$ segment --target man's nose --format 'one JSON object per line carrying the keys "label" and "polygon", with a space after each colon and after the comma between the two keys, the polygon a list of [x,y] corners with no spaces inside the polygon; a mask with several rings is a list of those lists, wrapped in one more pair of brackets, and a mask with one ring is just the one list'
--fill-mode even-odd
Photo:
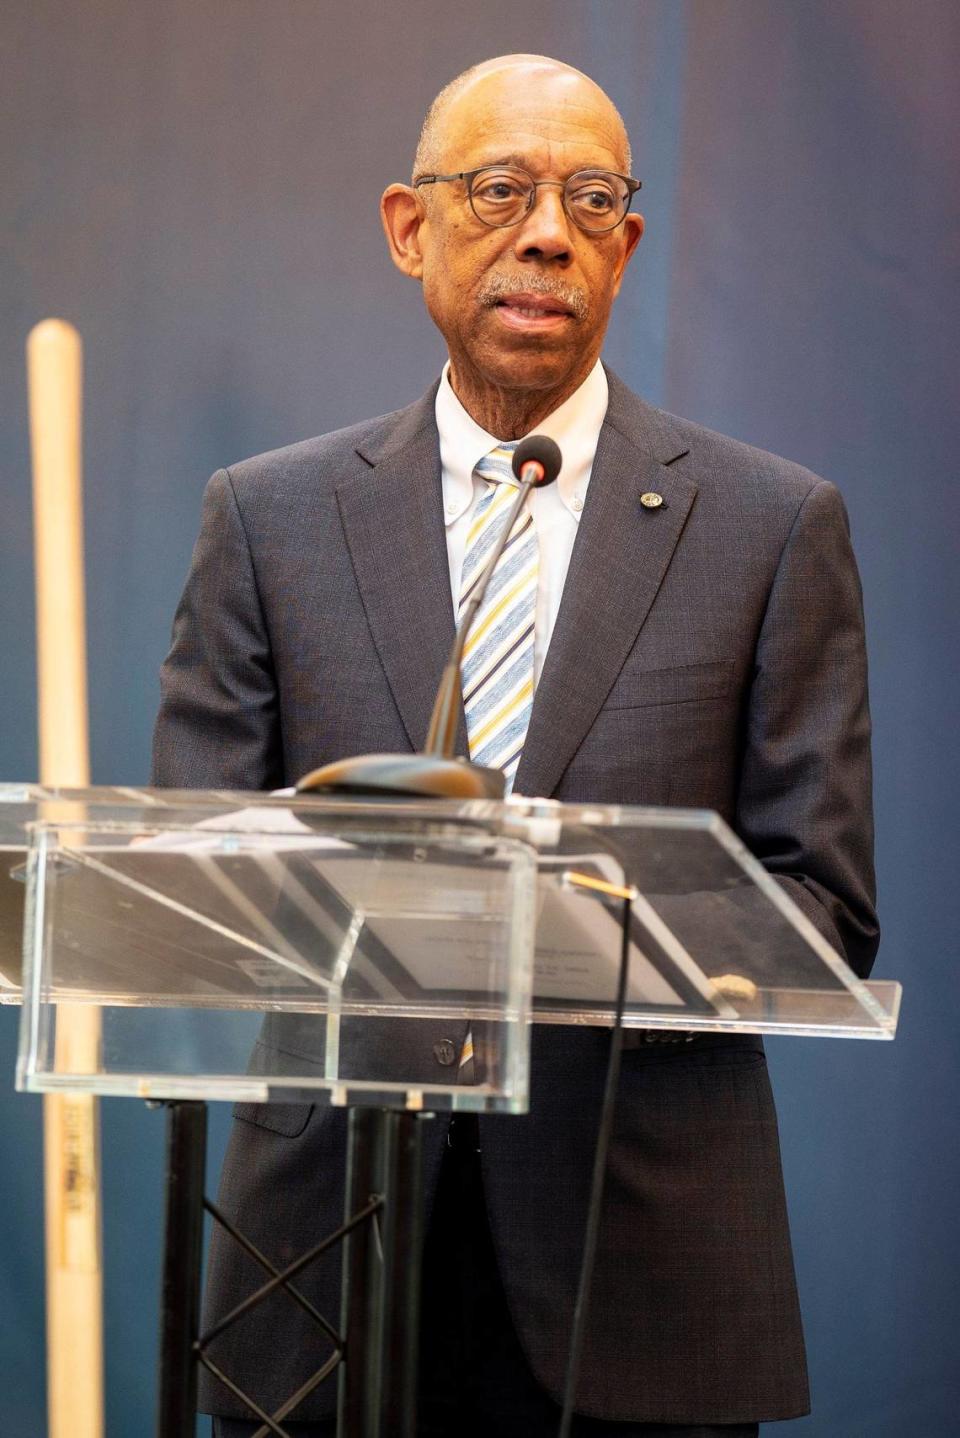
{"label": "man's nose", "polygon": [[572,257],[570,222],[563,207],[561,186],[541,185],[536,190],[533,206],[516,230],[515,251],[518,258],[544,258],[563,263]]}

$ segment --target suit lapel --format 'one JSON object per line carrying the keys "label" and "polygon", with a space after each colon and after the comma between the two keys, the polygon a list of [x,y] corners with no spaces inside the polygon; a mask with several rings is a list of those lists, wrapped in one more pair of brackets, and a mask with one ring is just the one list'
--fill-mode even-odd
{"label": "suit lapel", "polygon": [[[515,787],[518,794],[550,795],[597,715],[644,622],[666,572],[696,494],[696,485],[669,465],[684,454],[663,415],[648,408],[609,373],[610,399],[555,628],[537,692]],[[362,466],[337,488],[337,499],[347,544],[373,640],[412,747],[419,750],[426,736],[436,690],[455,633],[442,505],[441,468],[434,412],[435,388],[357,447]],[[661,494],[662,507],[648,510],[639,501],[645,490]],[[467,753],[466,731],[461,712],[456,751]]]}
{"label": "suit lapel", "polygon": [[[455,634],[443,513],[439,446],[434,416],[434,390],[396,418],[377,440],[357,447],[364,469],[337,487],[337,498],[348,547],[374,643],[413,749],[420,750],[426,737],[436,689]],[[466,739],[462,718],[457,751],[465,753]]]}
{"label": "suit lapel", "polygon": [[[667,570],[696,494],[696,485],[667,465],[686,452],[661,434],[654,443],[653,431],[642,424],[644,414],[654,414],[610,376],[611,394],[607,420],[603,426],[558,617],[535,698],[529,729],[515,783],[516,792],[532,796],[550,796],[594,721],[645,620]],[[660,494],[664,503],[658,508],[645,508],[639,501],[644,491]]]}

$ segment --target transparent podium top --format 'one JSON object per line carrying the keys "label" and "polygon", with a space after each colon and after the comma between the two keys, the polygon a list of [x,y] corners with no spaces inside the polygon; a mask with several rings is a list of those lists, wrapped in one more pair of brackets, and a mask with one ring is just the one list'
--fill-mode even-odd
{"label": "transparent podium top", "polygon": [[[861,982],[720,819],[710,812],[565,805],[545,801],[380,803],[221,793],[102,789],[60,794],[31,786],[0,786],[0,974],[7,998],[24,1005],[18,1081],[26,1089],[77,1088],[145,1096],[401,1103],[409,1106],[522,1110],[527,1102],[528,1023],[610,1025],[625,919],[629,922],[630,957],[625,1024],[632,1028],[770,1032],[887,1038],[895,1033],[899,988]],[[632,889],[628,912],[614,890]]]}

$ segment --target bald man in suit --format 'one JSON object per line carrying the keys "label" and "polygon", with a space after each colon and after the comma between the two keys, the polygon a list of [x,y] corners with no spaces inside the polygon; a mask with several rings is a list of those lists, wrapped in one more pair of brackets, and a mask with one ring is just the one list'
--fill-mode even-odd
{"label": "bald man in suit", "polygon": [[[440,382],[408,409],[220,471],[208,486],[202,528],[165,668],[154,755],[157,784],[269,790],[337,757],[418,748],[452,636],[466,548],[485,486],[476,469],[486,454],[536,430],[558,438],[565,460],[557,485],[533,498],[540,573],[528,630],[533,695],[507,775],[516,792],[572,801],[688,806],[718,810],[826,938],[864,975],[875,953],[868,715],[860,591],[842,503],[833,486],[794,465],[653,409],[627,390],[599,359],[611,307],[642,233],[623,122],[607,97],[583,74],[542,57],[508,56],[468,71],[441,93],[426,120],[411,185],[390,185],[381,202],[394,262],[418,283],[450,354]],[[772,1102],[760,1038],[730,1034],[653,1044],[640,1034],[624,1056],[594,1291],[573,1429],[578,1438],[747,1438],[759,1424],[807,1411],[806,1376]],[[536,1435],[556,1432],[606,1053],[603,1032],[534,1028],[529,1115],[430,1124],[425,1165],[432,1205],[424,1274],[420,1432]],[[278,1264],[337,1226],[342,1212],[344,1115],[327,1107],[240,1106],[221,1187],[226,1210]],[[297,1306],[276,1297],[219,1340],[215,1360],[269,1410],[298,1388],[325,1358],[324,1342]],[[258,1270],[228,1240],[215,1242],[208,1316],[223,1313],[258,1283]],[[252,1415],[213,1381],[203,1395],[221,1438],[253,1434]],[[307,1438],[333,1433],[334,1394],[320,1387],[294,1413],[289,1432]],[[337,1314],[339,1269],[335,1260],[303,1276],[302,1289],[322,1311]],[[423,1064],[443,1049],[425,1027]],[[461,752],[473,741],[461,715]]]}

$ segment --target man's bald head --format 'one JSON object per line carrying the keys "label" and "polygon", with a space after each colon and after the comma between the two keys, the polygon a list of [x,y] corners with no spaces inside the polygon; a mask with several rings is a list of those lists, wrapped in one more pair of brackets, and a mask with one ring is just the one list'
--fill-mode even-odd
{"label": "man's bald head", "polygon": [[441,90],[432,103],[423,122],[413,168],[413,177],[441,171],[445,162],[443,158],[450,119],[455,109],[482,97],[489,84],[509,79],[532,87],[548,78],[568,78],[570,91],[590,92],[591,101],[602,111],[606,109],[613,138],[622,152],[624,172],[629,173],[632,165],[629,138],[621,115],[604,91],[583,72],[550,57],[526,54],[514,54],[494,58],[475,65],[458,75]]}
{"label": "man's bald head", "polygon": [[450,383],[464,407],[489,434],[513,439],[526,433],[572,395],[598,361],[613,302],[643,231],[643,217],[629,209],[636,186],[617,181],[630,167],[630,151],[623,120],[605,93],[581,71],[541,55],[509,55],[472,67],[449,84],[434,101],[423,127],[412,185],[390,184],[381,198],[381,216],[393,259],[401,272],[421,282],[426,309],[448,344]]}

